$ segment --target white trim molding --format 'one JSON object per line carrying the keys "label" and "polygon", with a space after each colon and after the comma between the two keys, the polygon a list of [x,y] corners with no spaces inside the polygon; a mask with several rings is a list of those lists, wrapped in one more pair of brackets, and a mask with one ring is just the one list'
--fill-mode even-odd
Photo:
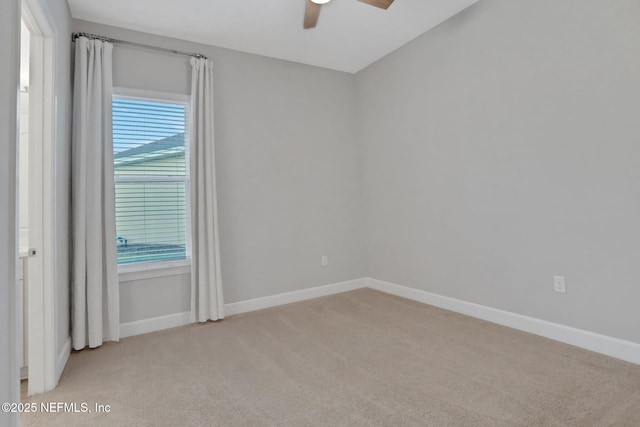
{"label": "white trim molding", "polygon": [[[361,278],[352,280],[268,296],[237,302],[225,304],[225,315],[229,316],[340,293],[364,288],[368,288],[466,315],[544,337],[640,365],[640,344],[515,313],[428,292],[421,290],[370,278]],[[190,312],[184,312],[122,324],[120,333],[122,338],[190,324]]]}
{"label": "white trim molding", "polygon": [[366,287],[376,290],[466,315],[537,335],[592,351],[640,365],[640,344],[563,325],[482,305],[469,302],[383,281],[370,278],[365,278]]}
{"label": "white trim molding", "polygon": [[268,296],[238,302],[225,304],[225,315],[233,315],[282,305],[306,300],[345,292],[363,288],[365,287],[365,279],[361,278],[327,285],[310,288]]}
{"label": "white trim molding", "polygon": [[170,101],[187,104],[191,102],[191,96],[186,94],[182,94],[170,92],[153,91],[134,88],[118,86],[114,86],[113,91],[115,96],[126,98],[143,99],[151,101],[159,101],[163,102]]}
{"label": "white trim molding", "polygon": [[124,338],[177,327],[190,324],[190,311],[167,315],[120,324],[120,339]]}
{"label": "white trim molding", "polygon": [[[269,296],[232,303],[225,304],[225,315],[229,316],[306,300],[345,292],[358,289],[365,287],[365,279],[356,279],[348,281],[321,286]],[[120,324],[120,337],[124,338],[162,330],[186,325],[192,323],[190,320],[190,312],[183,312]]]}
{"label": "white trim molding", "polygon": [[65,368],[71,353],[71,337],[68,337],[61,349],[58,355],[56,363],[55,381],[56,385],[57,385],[63,372]]}
{"label": "white trim molding", "polygon": [[125,265],[119,266],[118,274],[120,283],[124,283],[141,280],[163,277],[187,274],[191,274],[191,268],[190,259],[185,262],[171,264],[160,262]]}
{"label": "white trim molding", "polygon": [[29,178],[30,182],[29,193],[29,247],[36,249],[35,255],[29,259],[27,290],[28,294],[28,394],[32,395],[54,389],[56,385],[56,368],[57,358],[55,342],[56,333],[55,290],[63,284],[56,282],[57,273],[55,244],[59,237],[56,230],[56,161],[54,149],[56,145],[56,88],[55,73],[56,49],[55,38],[58,31],[45,0],[22,0],[22,18],[31,35],[31,44],[29,90]]}

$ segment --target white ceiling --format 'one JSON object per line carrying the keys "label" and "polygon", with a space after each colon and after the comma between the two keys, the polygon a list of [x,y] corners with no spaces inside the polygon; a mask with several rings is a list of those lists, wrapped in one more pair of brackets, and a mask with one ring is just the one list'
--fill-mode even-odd
{"label": "white ceiling", "polygon": [[386,11],[355,0],[334,0],[322,7],[317,29],[304,30],[302,26],[306,0],[68,0],[73,17],[77,18],[211,45],[353,73],[362,69],[464,9],[479,0],[396,0]]}

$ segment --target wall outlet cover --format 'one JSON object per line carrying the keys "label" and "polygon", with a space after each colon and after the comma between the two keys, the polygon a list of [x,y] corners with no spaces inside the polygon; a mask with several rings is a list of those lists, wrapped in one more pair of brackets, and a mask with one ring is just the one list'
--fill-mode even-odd
{"label": "wall outlet cover", "polygon": [[553,281],[554,279],[554,289],[556,293],[566,293],[566,284],[565,277],[563,276],[554,276]]}

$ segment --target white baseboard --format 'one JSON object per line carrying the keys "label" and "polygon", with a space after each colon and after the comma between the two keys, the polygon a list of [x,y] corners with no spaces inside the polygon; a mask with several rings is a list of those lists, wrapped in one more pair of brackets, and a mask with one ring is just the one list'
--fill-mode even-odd
{"label": "white baseboard", "polygon": [[366,286],[372,289],[431,305],[484,320],[541,336],[640,365],[640,344],[571,327],[490,307],[477,304],[379,280],[368,278],[365,281]]}
{"label": "white baseboard", "polygon": [[72,345],[71,337],[68,337],[61,349],[59,353],[56,362],[55,381],[56,387],[69,359],[71,352],[71,343]]}
{"label": "white baseboard", "polygon": [[[258,298],[233,303],[225,304],[225,315],[229,316],[330,295],[354,290],[366,287],[383,292],[434,306],[534,334],[634,363],[640,364],[640,344],[527,316],[432,293],[417,289],[369,278],[362,278],[353,280]],[[190,324],[190,312],[185,312],[121,324],[119,335],[123,338]],[[69,355],[71,343],[69,339],[59,357],[56,374],[58,379]]]}
{"label": "white baseboard", "polygon": [[190,312],[183,312],[173,314],[125,323],[120,325],[120,338],[124,338],[162,330],[186,325],[191,323],[190,318]]}
{"label": "white baseboard", "polygon": [[225,315],[233,315],[282,305],[306,300],[329,295],[341,293],[358,289],[365,287],[365,279],[356,279],[347,281],[295,291],[242,301],[233,303],[225,304]]}
{"label": "white baseboard", "polygon": [[[362,288],[366,285],[364,279],[356,279],[348,281],[316,287],[238,302],[234,303],[225,304],[224,308],[226,316],[243,313],[276,306],[310,299]],[[190,320],[190,312],[184,312],[120,324],[120,338],[124,338],[162,330],[186,325],[192,323]]]}

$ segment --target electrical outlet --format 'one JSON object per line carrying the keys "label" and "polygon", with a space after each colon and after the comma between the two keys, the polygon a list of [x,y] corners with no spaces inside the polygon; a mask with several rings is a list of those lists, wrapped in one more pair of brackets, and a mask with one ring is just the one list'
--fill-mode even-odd
{"label": "electrical outlet", "polygon": [[553,281],[554,279],[554,289],[556,293],[566,293],[566,288],[565,277],[563,276],[554,276]]}
{"label": "electrical outlet", "polygon": [[321,261],[322,266],[328,266],[328,257],[326,256],[322,256]]}

